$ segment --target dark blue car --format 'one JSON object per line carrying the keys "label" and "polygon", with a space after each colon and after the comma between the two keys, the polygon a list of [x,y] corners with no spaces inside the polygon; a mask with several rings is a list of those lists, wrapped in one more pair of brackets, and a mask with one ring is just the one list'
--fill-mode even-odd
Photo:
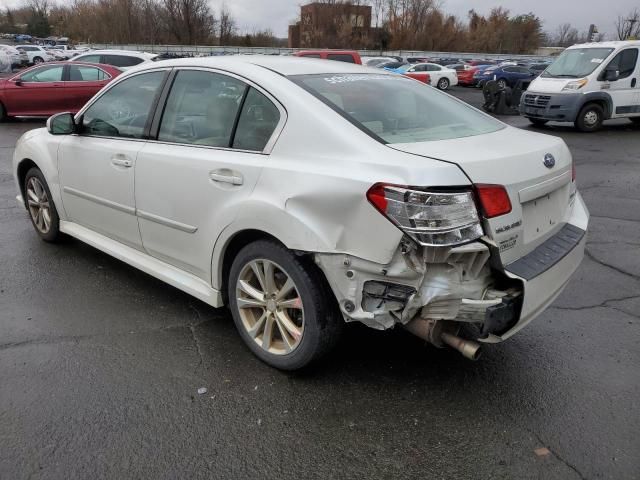
{"label": "dark blue car", "polygon": [[514,65],[509,65],[507,66],[497,66],[488,68],[482,72],[478,72],[477,77],[474,74],[474,79],[479,86],[481,86],[489,80],[496,80],[500,88],[503,88],[507,86],[513,88],[519,80],[532,80],[538,76],[540,72],[536,72],[524,66]]}

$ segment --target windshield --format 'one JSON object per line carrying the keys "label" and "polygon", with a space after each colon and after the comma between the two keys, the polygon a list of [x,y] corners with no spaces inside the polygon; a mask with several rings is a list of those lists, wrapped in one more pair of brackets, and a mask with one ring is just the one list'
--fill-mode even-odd
{"label": "windshield", "polygon": [[506,128],[503,124],[438,90],[412,79],[400,76],[387,74],[327,74],[325,75],[305,75],[288,77],[293,81],[330,106],[355,125],[376,139],[385,143],[412,143],[469,137],[493,132]]}
{"label": "windshield", "polygon": [[542,75],[544,77],[567,78],[578,78],[586,76],[590,74],[610,55],[613,50],[612,48],[582,48],[578,49],[569,49],[562,53],[554,63],[548,67]]}
{"label": "windshield", "polygon": [[405,72],[410,69],[410,68],[414,66],[410,64],[405,64],[407,65],[402,65],[396,69],[400,72]]}

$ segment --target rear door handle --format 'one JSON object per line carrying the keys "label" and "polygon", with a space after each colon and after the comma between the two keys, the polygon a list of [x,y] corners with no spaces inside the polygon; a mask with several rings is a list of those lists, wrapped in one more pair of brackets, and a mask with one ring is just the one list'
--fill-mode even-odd
{"label": "rear door handle", "polygon": [[243,184],[243,178],[241,174],[236,172],[224,171],[214,171],[209,174],[210,179],[214,182],[221,183],[227,183],[233,185],[238,186]]}
{"label": "rear door handle", "polygon": [[635,78],[633,78],[631,83],[631,87],[634,88],[636,87],[637,79]]}
{"label": "rear door handle", "polygon": [[115,155],[117,156],[112,157],[111,161],[112,165],[117,166],[128,168],[132,167],[133,166],[133,162],[129,159],[123,156]]}

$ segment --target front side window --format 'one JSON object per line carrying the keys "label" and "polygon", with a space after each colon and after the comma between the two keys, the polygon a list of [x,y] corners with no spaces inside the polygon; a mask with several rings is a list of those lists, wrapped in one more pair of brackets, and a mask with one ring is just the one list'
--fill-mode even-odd
{"label": "front side window", "polygon": [[57,82],[62,80],[63,70],[64,66],[55,66],[51,67],[43,67],[32,70],[24,74],[19,78],[23,82]]}
{"label": "front side window", "polygon": [[620,73],[618,79],[623,79],[632,75],[635,70],[638,57],[638,48],[630,48],[632,49],[621,50],[612,60],[606,68],[616,70]]}
{"label": "front side window", "polygon": [[89,63],[101,63],[101,56],[99,55],[86,55],[88,56],[83,56],[76,59],[75,61],[79,61]]}
{"label": "front side window", "polygon": [[162,118],[157,140],[169,142],[202,145],[216,147],[230,147],[232,142],[231,136],[247,85],[239,80],[220,74],[211,72],[183,70],[178,73],[171,89]]}
{"label": "front side window", "polygon": [[389,144],[423,142],[474,136],[493,132],[506,128],[503,124],[485,115],[471,107],[434,89],[402,76],[389,74],[338,74],[334,75],[305,75],[288,77],[293,81],[329,105],[352,123],[378,140]]}
{"label": "front side window", "polygon": [[612,48],[578,48],[565,50],[554,63],[550,65],[542,75],[544,78],[578,78],[586,76],[592,73],[597,67],[603,63],[613,50]]}
{"label": "front side window", "polygon": [[101,81],[110,78],[105,72],[97,68],[93,67],[74,65],[69,66],[69,81],[75,82],[80,81]]}
{"label": "front side window", "polygon": [[129,67],[137,65],[143,62],[144,60],[140,58],[136,57],[120,55],[103,55],[104,60],[102,61],[106,64],[111,65],[118,67]]}
{"label": "front side window", "polygon": [[328,54],[326,59],[330,60],[339,61],[349,63],[355,63],[355,61],[352,55],[344,54]]}
{"label": "front side window", "polygon": [[105,93],[84,112],[82,119],[82,133],[89,135],[141,139],[143,135],[146,124],[156,97],[163,83],[165,72],[159,71],[133,76],[119,83]]}
{"label": "front side window", "polygon": [[269,141],[280,120],[280,113],[277,107],[264,95],[253,87],[251,87],[245,99],[237,127],[233,143],[233,148],[252,151],[262,151]]}

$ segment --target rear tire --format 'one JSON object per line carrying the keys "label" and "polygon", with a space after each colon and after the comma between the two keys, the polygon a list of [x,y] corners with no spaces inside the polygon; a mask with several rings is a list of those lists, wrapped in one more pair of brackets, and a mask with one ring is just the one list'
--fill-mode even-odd
{"label": "rear tire", "polygon": [[293,371],[301,369],[316,361],[329,351],[339,340],[344,321],[339,311],[335,298],[319,268],[306,257],[296,255],[277,242],[269,240],[259,240],[244,247],[237,255],[231,267],[227,284],[229,304],[236,328],[244,342],[255,355],[270,366],[283,370]]}
{"label": "rear tire", "polygon": [[62,235],[59,229],[59,216],[45,178],[40,169],[33,167],[27,172],[24,182],[24,200],[33,225],[36,232],[44,241],[54,243],[60,240]]}
{"label": "rear tire", "polygon": [[600,105],[592,103],[584,106],[580,111],[576,119],[575,124],[576,128],[583,132],[594,132],[600,129],[604,120],[604,110]]}
{"label": "rear tire", "polygon": [[1,102],[0,104],[0,122],[4,122],[8,119],[4,105]]}
{"label": "rear tire", "polygon": [[437,88],[440,90],[446,90],[449,88],[450,84],[449,80],[445,77],[444,77],[440,79],[437,84]]}
{"label": "rear tire", "polygon": [[548,120],[534,118],[528,117],[527,118],[534,127],[540,127],[545,126],[548,122]]}
{"label": "rear tire", "polygon": [[34,57],[33,61],[34,65],[38,65],[39,64],[44,63],[44,59],[40,57]]}

